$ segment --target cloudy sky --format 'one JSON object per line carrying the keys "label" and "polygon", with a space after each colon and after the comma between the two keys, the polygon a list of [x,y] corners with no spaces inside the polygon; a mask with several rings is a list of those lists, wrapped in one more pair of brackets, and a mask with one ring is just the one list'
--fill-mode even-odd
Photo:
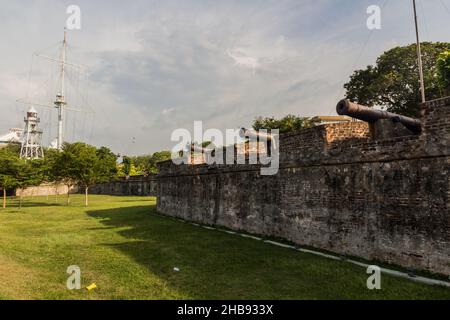
{"label": "cloudy sky", "polygon": [[[68,140],[83,140],[96,145],[105,145],[122,154],[143,154],[171,148],[175,143],[170,141],[171,132],[179,127],[192,130],[194,120],[202,120],[206,128],[233,128],[250,125],[253,119],[259,115],[280,117],[290,113],[303,116],[334,115],[336,102],[345,95],[342,87],[353,70],[373,63],[378,55],[389,48],[415,42],[411,0],[236,0],[100,1],[0,0],[0,109],[0,135],[12,127],[22,126],[25,106],[15,101],[20,97],[48,104],[55,94],[57,74],[54,63],[32,53],[56,58],[67,17],[66,7],[77,4],[81,9],[81,30],[68,31],[70,61],[87,67],[87,75],[69,71],[68,102],[94,112],[67,112],[66,135]],[[418,0],[422,41],[450,41],[450,0]],[[48,143],[55,135],[56,114],[54,110],[39,108],[45,133],[44,142]],[[382,7],[382,29],[371,31],[366,27],[367,9],[371,4]]]}

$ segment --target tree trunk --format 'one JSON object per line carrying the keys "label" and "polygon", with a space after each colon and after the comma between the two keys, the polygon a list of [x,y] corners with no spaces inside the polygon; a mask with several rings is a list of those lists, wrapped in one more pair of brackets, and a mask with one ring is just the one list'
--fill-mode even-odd
{"label": "tree trunk", "polygon": [[3,209],[7,208],[6,207],[6,190],[7,189],[3,188]]}
{"label": "tree trunk", "polygon": [[89,187],[85,187],[85,206],[88,206],[88,191]]}
{"label": "tree trunk", "polygon": [[67,197],[67,205],[70,205],[70,186],[68,186]]}

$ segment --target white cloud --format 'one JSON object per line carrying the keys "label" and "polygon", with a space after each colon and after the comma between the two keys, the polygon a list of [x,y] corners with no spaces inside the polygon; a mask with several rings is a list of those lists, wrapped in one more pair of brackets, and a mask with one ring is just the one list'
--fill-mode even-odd
{"label": "white cloud", "polygon": [[231,50],[227,50],[227,53],[230,58],[233,59],[235,65],[238,66],[251,69],[253,73],[253,75],[260,66],[261,66],[258,58],[249,56],[244,53],[242,49],[238,48]]}

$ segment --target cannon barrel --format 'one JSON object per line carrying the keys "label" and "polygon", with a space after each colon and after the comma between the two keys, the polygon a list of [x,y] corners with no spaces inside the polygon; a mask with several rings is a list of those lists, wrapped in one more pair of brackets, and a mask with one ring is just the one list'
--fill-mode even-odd
{"label": "cannon barrel", "polygon": [[191,144],[190,147],[191,152],[204,153],[206,153],[214,151],[214,149],[206,148],[204,148],[196,144]]}
{"label": "cannon barrel", "polygon": [[370,123],[374,123],[381,119],[390,119],[395,122],[399,122],[407,128],[413,133],[418,134],[422,132],[421,122],[417,119],[412,118],[381,110],[374,109],[369,107],[357,104],[352,102],[346,99],[340,101],[337,105],[336,110],[339,115],[344,115]]}
{"label": "cannon barrel", "polygon": [[251,139],[255,139],[270,141],[273,139],[273,136],[270,134],[262,132],[257,132],[259,131],[243,128],[241,128],[239,132],[240,137],[244,139],[247,137]]}

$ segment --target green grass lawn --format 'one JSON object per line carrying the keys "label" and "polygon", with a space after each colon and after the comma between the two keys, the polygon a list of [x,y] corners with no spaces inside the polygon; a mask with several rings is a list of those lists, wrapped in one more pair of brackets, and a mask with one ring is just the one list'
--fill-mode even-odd
{"label": "green grass lawn", "polygon": [[[0,299],[450,299],[450,289],[419,284],[403,279],[382,275],[382,290],[372,292],[366,288],[366,269],[343,262],[334,261],[257,241],[217,231],[201,228],[156,214],[155,198],[98,196],[91,196],[90,208],[83,207],[83,197],[73,196],[71,207],[64,206],[64,196],[57,201],[55,197],[27,199],[20,211],[13,207],[0,211]],[[95,282],[99,288],[93,291],[81,290],[70,291],[66,287],[66,268],[72,264],[81,267],[83,287]],[[180,272],[174,272],[174,267],[180,268]]]}

